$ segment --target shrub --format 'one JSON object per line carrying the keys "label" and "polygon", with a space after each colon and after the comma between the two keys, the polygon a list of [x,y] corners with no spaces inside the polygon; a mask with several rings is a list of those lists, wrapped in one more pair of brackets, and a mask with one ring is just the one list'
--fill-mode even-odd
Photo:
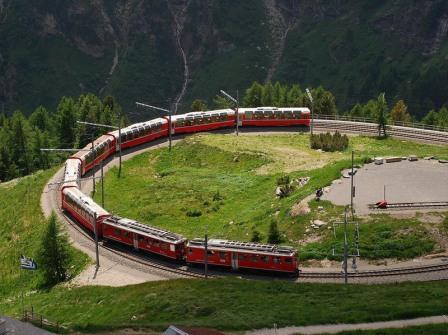
{"label": "shrub", "polygon": [[290,177],[287,175],[286,175],[279,177],[277,180],[277,184],[278,186],[285,185],[289,185],[290,181]]}
{"label": "shrub", "polygon": [[191,209],[193,210],[188,210],[186,213],[187,216],[190,217],[198,217],[202,215],[202,212],[200,210],[196,209]]}
{"label": "shrub", "polygon": [[342,135],[337,131],[333,134],[329,133],[313,134],[310,138],[311,149],[320,149],[327,152],[341,151],[345,150],[348,146],[349,142],[347,135]]}
{"label": "shrub", "polygon": [[277,222],[274,220],[272,220],[270,224],[268,238],[268,243],[271,244],[276,244],[280,243],[281,239],[281,237],[280,233],[278,229]]}
{"label": "shrub", "polygon": [[255,229],[252,231],[252,235],[251,240],[253,242],[260,242],[262,238],[261,234],[260,233],[260,232]]}

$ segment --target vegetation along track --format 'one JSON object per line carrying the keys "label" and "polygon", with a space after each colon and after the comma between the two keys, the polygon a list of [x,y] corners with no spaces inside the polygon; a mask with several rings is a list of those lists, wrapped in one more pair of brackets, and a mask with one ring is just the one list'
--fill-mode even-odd
{"label": "vegetation along track", "polygon": [[[112,246],[106,243],[102,243],[101,248],[110,252],[118,256],[147,267],[175,275],[177,277],[183,277],[204,278],[203,274],[194,271],[181,268],[176,264],[156,260],[152,257],[148,257],[136,253],[122,247]],[[319,131],[333,131],[337,130],[342,133],[350,133],[364,135],[377,135],[377,125],[373,123],[328,119],[325,116],[314,120],[314,128]],[[448,264],[431,265],[411,267],[352,272],[347,275],[351,278],[363,278],[384,277],[414,275],[448,270]],[[395,126],[388,126],[388,134],[393,137],[415,140],[434,144],[448,144],[448,132],[437,131],[424,129]],[[311,272],[301,271],[298,278],[311,279],[340,279],[343,275],[339,272]],[[69,224],[80,233],[91,240],[91,237],[68,218],[64,215]],[[285,128],[285,131],[294,131],[296,128]],[[256,131],[263,132],[263,128]],[[92,240],[92,247],[94,249],[94,244]]]}

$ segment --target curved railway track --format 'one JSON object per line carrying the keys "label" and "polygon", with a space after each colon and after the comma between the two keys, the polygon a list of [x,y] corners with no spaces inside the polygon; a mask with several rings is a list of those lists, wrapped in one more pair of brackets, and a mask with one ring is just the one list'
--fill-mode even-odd
{"label": "curved railway track", "polygon": [[[138,254],[121,246],[113,246],[108,243],[101,243],[101,248],[115,255],[149,268],[171,274],[177,277],[204,278],[204,275],[184,266],[179,266],[175,264],[159,260],[149,255]],[[383,277],[402,276],[444,271],[448,271],[448,262],[439,264],[409,267],[351,272],[347,273],[349,278],[366,278]],[[337,130],[343,133],[349,133],[363,135],[377,135],[377,124],[354,121],[348,121],[325,119],[314,119],[314,129],[318,131],[332,131]],[[389,136],[441,145],[448,144],[448,132],[437,131],[415,128],[396,126],[387,126]],[[300,271],[299,278],[308,279],[341,279],[345,276],[340,272],[335,272],[321,271],[323,272]],[[82,229],[67,216],[63,215],[72,228],[85,237],[92,240],[91,236]],[[296,131],[296,128],[287,127],[285,131]],[[209,275],[211,278],[215,275]]]}

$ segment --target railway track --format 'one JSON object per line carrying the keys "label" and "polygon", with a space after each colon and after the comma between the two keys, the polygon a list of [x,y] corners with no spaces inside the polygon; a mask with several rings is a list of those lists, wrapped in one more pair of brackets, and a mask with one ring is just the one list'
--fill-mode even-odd
{"label": "railway track", "polygon": [[379,210],[400,209],[422,208],[433,208],[448,207],[448,201],[442,201],[440,202],[418,202],[396,203],[387,203],[384,208],[377,204],[369,204],[369,208]]}
{"label": "railway track", "polygon": [[[420,266],[416,267],[396,268],[390,269],[374,270],[354,272],[349,272],[348,275],[349,278],[363,278],[374,277],[397,276],[401,276],[413,274],[421,274],[425,273],[443,271],[448,270],[448,263],[443,264]],[[345,273],[337,272],[310,272],[302,271],[299,276],[299,278],[343,278]]]}
{"label": "railway track", "polygon": [[[193,271],[189,268],[175,264],[157,260],[148,256],[141,254],[119,246],[113,246],[108,243],[101,243],[100,248],[119,257],[162,272],[171,274],[177,277],[204,278],[203,274]],[[351,133],[363,135],[377,135],[377,125],[372,123],[322,119],[315,119],[314,124],[314,128],[319,131],[332,131],[337,130],[343,133]],[[402,276],[442,271],[448,270],[448,263],[441,264],[402,268],[362,271],[348,273],[348,278],[358,278]],[[436,144],[448,144],[448,132],[436,131],[414,128],[395,126],[388,126],[387,129],[390,136],[399,138],[415,140]],[[343,278],[344,274],[340,272],[309,272],[305,270],[300,272],[299,278],[312,279],[339,279]],[[82,229],[69,218],[61,212],[70,226],[85,237],[92,240],[92,237]],[[215,275],[209,275],[209,277],[215,277]]]}

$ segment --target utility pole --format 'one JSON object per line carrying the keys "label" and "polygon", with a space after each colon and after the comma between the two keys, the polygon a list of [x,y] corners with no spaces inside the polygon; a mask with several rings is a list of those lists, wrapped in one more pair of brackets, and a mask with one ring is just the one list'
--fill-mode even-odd
{"label": "utility pole", "polygon": [[312,96],[311,91],[307,88],[306,87],[306,92],[309,99],[311,103],[311,115],[310,132],[311,136],[313,135],[314,119],[313,115],[314,105],[314,100]]}
{"label": "utility pole", "polygon": [[93,188],[92,191],[94,195],[96,190],[95,179],[95,161],[94,144],[94,135],[92,132],[91,141],[91,150],[93,154],[93,162],[92,173],[93,178],[92,180],[93,184]]}
{"label": "utility pole", "polygon": [[118,133],[119,131],[118,136],[119,156],[119,168],[118,175],[119,179],[121,177],[122,161],[122,156],[121,133],[121,113],[119,116],[118,124],[119,122]]}
{"label": "utility pole", "polygon": [[172,145],[172,112],[170,108],[170,110],[158,107],[151,105],[146,104],[138,102],[136,102],[136,105],[139,106],[148,108],[161,111],[168,113],[168,123],[169,147],[169,151],[171,151]]}
{"label": "utility pole", "polygon": [[352,217],[353,219],[354,214],[353,201],[354,195],[355,197],[354,186],[354,152],[352,149],[351,162],[351,205],[350,205]]}
{"label": "utility pole", "polygon": [[204,265],[205,265],[204,269],[205,279],[208,279],[208,236],[206,232],[205,237],[205,246],[204,250],[205,254],[204,259]]}
{"label": "utility pole", "polygon": [[383,200],[386,201],[386,185],[384,185],[383,192]]}
{"label": "utility pole", "polygon": [[102,160],[100,164],[101,170],[101,192],[102,206],[104,209],[104,177],[103,166],[103,162]]}
{"label": "utility pole", "polygon": [[347,284],[348,282],[348,263],[347,265],[348,257],[348,250],[347,231],[347,209],[345,209],[344,216],[344,283]]}
{"label": "utility pole", "polygon": [[94,221],[93,223],[94,227],[95,241],[96,259],[96,269],[97,271],[100,266],[99,261],[99,252],[98,239],[98,235],[97,218],[97,214],[95,211],[94,216]]}
{"label": "utility pole", "polygon": [[234,103],[236,107],[236,134],[238,137],[239,133],[239,111],[238,93],[238,89],[237,92],[237,99],[233,98],[233,97],[223,90],[220,90],[220,93],[225,97]]}

